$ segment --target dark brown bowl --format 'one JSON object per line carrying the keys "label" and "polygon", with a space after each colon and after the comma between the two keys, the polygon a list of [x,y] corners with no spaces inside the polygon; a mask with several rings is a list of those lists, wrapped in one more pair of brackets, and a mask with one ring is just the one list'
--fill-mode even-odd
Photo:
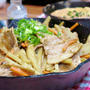
{"label": "dark brown bowl", "polygon": [[[26,4],[31,5],[44,5],[57,2],[60,1],[64,1],[62,0],[22,0],[22,3],[28,5]],[[6,1],[10,3],[10,0],[8,0]]]}
{"label": "dark brown bowl", "polygon": [[[25,77],[0,77],[0,90],[67,90],[67,88],[71,88],[73,86],[82,79],[90,67],[90,59],[87,60],[81,63],[73,70],[66,72],[61,73],[57,72],[59,73],[54,73],[46,74],[36,75]],[[87,38],[90,33],[90,29],[87,29],[86,27],[79,25],[78,27],[73,30],[76,31],[78,33],[80,41],[83,43],[85,43],[85,42]],[[17,27],[17,22],[20,20],[8,20],[8,27],[12,27],[13,26],[14,28]],[[51,19],[50,25],[51,27],[55,24],[59,24],[62,20],[58,19]],[[75,23],[73,22],[69,22],[64,20],[65,24],[64,23],[65,27],[70,27]],[[45,20],[41,18],[42,19],[34,18],[34,20],[38,20],[38,21],[42,22]],[[0,26],[2,26],[1,24]]]}
{"label": "dark brown bowl", "polygon": [[[53,18],[59,18],[55,16],[52,16],[51,14],[52,12],[56,10],[61,9],[68,7],[72,8],[75,7],[90,7],[90,2],[74,2],[70,1],[72,2],[67,1],[63,2],[65,1],[60,1],[62,2],[59,2],[51,4],[46,5],[43,9],[43,13],[44,12],[46,16],[51,16]],[[90,28],[90,19],[88,18],[83,18],[81,19],[77,19],[67,20],[69,21],[78,22],[84,26]],[[59,19],[61,19],[60,17]],[[63,18],[62,20],[64,20]]]}

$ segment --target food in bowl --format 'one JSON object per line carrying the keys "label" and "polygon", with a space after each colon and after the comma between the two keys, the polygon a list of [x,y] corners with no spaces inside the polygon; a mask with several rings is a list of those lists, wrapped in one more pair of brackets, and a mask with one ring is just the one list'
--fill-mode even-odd
{"label": "food in bowl", "polygon": [[0,37],[0,76],[24,76],[37,75],[50,73],[55,72],[66,72],[71,70],[75,68],[82,62],[90,58],[90,34],[89,36],[86,43],[84,44],[79,41],[79,38],[77,33],[75,32],[71,32],[75,27],[79,25],[78,23],[77,23],[70,28],[67,28],[63,26],[64,22],[60,23],[59,25],[55,24],[53,28],[49,27],[50,17],[49,17],[42,23],[41,23],[32,19],[29,20],[23,19],[18,22],[17,28],[4,28],[1,30]]}
{"label": "food in bowl", "polygon": [[64,19],[68,20],[73,19],[79,19],[86,18],[90,18],[90,7],[78,7],[74,8],[67,8],[55,10],[55,11],[50,14],[53,16],[54,16]]}

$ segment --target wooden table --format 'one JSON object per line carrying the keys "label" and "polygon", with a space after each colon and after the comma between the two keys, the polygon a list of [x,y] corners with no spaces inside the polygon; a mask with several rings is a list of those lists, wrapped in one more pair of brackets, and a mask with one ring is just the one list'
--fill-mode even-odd
{"label": "wooden table", "polygon": [[[40,6],[32,5],[25,5],[26,8],[28,13],[28,17],[37,17],[44,12],[42,10],[44,6]],[[9,4],[6,4],[5,8],[0,8],[0,20],[7,19],[7,12],[6,14],[7,10],[7,9],[9,5]]]}

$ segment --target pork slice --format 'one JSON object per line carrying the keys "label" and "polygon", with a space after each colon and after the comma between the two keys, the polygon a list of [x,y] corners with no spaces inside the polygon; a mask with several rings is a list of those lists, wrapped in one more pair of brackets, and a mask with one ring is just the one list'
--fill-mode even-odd
{"label": "pork slice", "polygon": [[8,30],[3,33],[2,42],[8,50],[12,50],[11,49],[18,46],[16,36],[15,38],[14,32],[11,28],[10,30]]}
{"label": "pork slice", "polygon": [[40,39],[43,41],[41,41],[43,44],[46,56],[47,55],[51,55],[56,53],[57,55],[60,50],[59,49],[57,49],[62,47],[61,43],[63,43],[65,42],[61,39],[57,38],[57,36],[53,35],[46,35],[45,38]]}
{"label": "pork slice", "polygon": [[62,61],[71,57],[80,50],[80,49],[82,45],[81,43],[77,42],[74,44],[69,46],[65,52],[62,51],[64,50],[62,50],[65,45],[68,41],[68,38],[65,43],[64,40],[61,38],[56,37],[58,36],[52,35],[46,35],[48,36],[44,36],[46,37],[42,39],[42,42],[44,47],[45,53],[47,56],[47,63],[50,64],[54,64],[62,62]]}
{"label": "pork slice", "polygon": [[[54,64],[62,62],[62,61],[67,59],[71,57],[80,50],[80,49],[82,45],[78,43],[74,44],[69,47],[68,48],[65,52],[59,52],[61,51],[57,52],[59,54],[52,53],[54,54],[49,54],[47,57],[47,62],[50,64]],[[57,48],[60,50],[62,48]],[[56,50],[56,49],[55,48],[55,50]]]}
{"label": "pork slice", "polygon": [[77,54],[75,54],[72,58],[72,64],[71,65],[65,64],[60,64],[59,66],[60,72],[66,72],[72,70],[78,66],[81,62],[80,56],[78,52]]}
{"label": "pork slice", "polygon": [[12,29],[7,29],[9,30],[4,30],[0,36],[0,50],[6,53],[8,51],[12,51],[10,50],[14,49],[14,51],[18,51],[19,50],[18,45],[17,39],[16,38],[14,34],[14,30]]}

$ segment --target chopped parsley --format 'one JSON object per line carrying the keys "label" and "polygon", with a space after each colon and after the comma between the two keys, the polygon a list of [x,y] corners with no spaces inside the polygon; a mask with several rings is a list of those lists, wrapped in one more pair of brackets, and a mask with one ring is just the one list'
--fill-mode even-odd
{"label": "chopped parsley", "polygon": [[83,12],[79,12],[75,10],[71,11],[68,11],[67,14],[69,16],[72,18],[76,17],[80,17],[86,14],[88,17],[89,15],[88,14]]}

